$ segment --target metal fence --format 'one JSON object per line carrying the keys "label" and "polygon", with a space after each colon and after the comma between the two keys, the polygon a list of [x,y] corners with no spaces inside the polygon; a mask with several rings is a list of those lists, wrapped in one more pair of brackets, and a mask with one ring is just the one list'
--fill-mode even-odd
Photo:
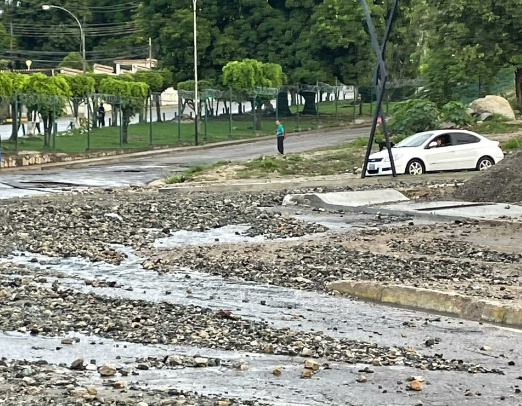
{"label": "metal fence", "polygon": [[[39,150],[71,153],[107,149],[148,149],[160,146],[177,145],[195,145],[194,92],[181,90],[177,93],[151,94],[146,98],[125,97],[117,95],[91,94],[78,98],[71,98],[52,95],[18,94],[11,96],[0,96],[0,146],[4,153],[14,153],[24,150]],[[240,90],[224,89],[202,89],[198,96],[200,140],[205,143],[248,137],[253,137],[274,134],[275,120],[280,119],[289,133],[346,125],[361,117],[371,115],[372,107],[371,87],[337,84],[317,83],[313,85],[288,85],[278,88],[260,88]]]}

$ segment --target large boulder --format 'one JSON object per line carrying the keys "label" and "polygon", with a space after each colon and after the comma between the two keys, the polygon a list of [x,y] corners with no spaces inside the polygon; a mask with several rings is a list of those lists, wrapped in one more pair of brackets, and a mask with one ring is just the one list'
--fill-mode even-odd
{"label": "large boulder", "polygon": [[515,120],[515,114],[511,106],[505,98],[498,96],[493,95],[489,95],[484,98],[477,99],[471,103],[470,107],[473,113],[480,114],[496,114],[504,116],[507,120]]}

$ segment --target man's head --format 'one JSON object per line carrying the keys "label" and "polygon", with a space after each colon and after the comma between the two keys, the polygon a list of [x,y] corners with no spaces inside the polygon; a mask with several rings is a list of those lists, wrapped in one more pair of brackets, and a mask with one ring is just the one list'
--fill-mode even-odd
{"label": "man's head", "polygon": [[439,148],[442,144],[442,138],[437,138],[436,141],[438,147],[439,145]]}
{"label": "man's head", "polygon": [[276,125],[280,125],[280,120],[276,120],[275,123]]}

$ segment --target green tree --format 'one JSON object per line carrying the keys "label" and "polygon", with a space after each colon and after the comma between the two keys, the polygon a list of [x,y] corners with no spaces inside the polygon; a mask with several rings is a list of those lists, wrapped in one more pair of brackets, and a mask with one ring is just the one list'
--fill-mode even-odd
{"label": "green tree", "polygon": [[[281,66],[274,63],[263,63],[259,61],[251,59],[245,59],[241,61],[233,61],[228,63],[223,69],[223,84],[237,92],[251,93],[256,87],[275,88],[280,88],[286,79],[286,75],[284,74]],[[266,97],[252,98],[252,109],[256,109],[261,110],[263,104],[270,99]],[[256,129],[260,129],[260,121],[256,120]]]}
{"label": "green tree", "polygon": [[[83,70],[83,57],[80,53],[76,52],[71,52],[65,57],[59,65],[60,68],[65,67],[79,70]],[[91,67],[87,64],[87,70],[91,72]]]}
{"label": "green tree", "polygon": [[[50,3],[46,0],[34,0],[32,1],[21,1],[18,7],[15,0],[12,5],[4,9],[5,16],[4,21],[12,21],[14,27],[13,32],[20,50],[37,51],[45,51],[45,58],[40,52],[38,60],[32,67],[48,67],[55,68],[64,54],[81,47],[81,39],[79,27],[75,20],[64,11],[53,8],[47,11],[42,10],[42,4],[56,4],[69,10],[82,22],[90,22],[92,17],[89,8],[90,0],[61,0],[57,3]],[[24,62],[27,56],[19,52],[17,58],[20,62]]]}
{"label": "green tree", "polygon": [[[158,98],[163,90],[164,78],[159,72],[155,71],[138,71],[133,75],[135,81],[140,82],[146,83],[152,96],[154,93],[154,97]],[[145,112],[140,112],[140,122],[144,121],[144,117],[148,116],[147,115],[147,111],[150,101],[150,97],[148,97],[145,102],[144,108]]]}
{"label": "green tree", "polygon": [[[179,82],[177,85],[178,94],[179,102],[181,102],[181,111],[183,112],[188,104],[191,109],[195,111],[194,95],[195,87],[195,80],[188,80],[183,82]],[[211,89],[215,87],[212,81],[205,80],[198,80],[198,92],[205,91],[203,90]],[[191,97],[180,97],[180,92],[189,92],[191,95]],[[199,102],[198,111],[201,111],[202,101],[200,98]]]}
{"label": "green tree", "polygon": [[[192,0],[179,0],[173,5],[166,6],[165,0],[153,0],[141,3],[139,13],[139,24],[143,28],[145,35],[155,39],[155,51],[162,60],[164,66],[170,69],[174,74],[174,81],[179,82],[187,80],[193,77],[194,61],[194,48]],[[216,0],[204,5],[198,13],[197,21],[198,29],[198,53],[201,76],[210,80],[215,79],[216,72],[212,69],[212,62],[210,56],[213,39],[218,35],[214,21],[219,19],[219,11],[215,6]],[[210,9],[212,13],[212,19],[207,18]],[[173,48],[172,44],[177,44]]]}
{"label": "green tree", "polygon": [[8,49],[10,45],[10,36],[4,24],[5,23],[0,22],[0,49]]}
{"label": "green tree", "polygon": [[41,114],[44,124],[45,145],[49,145],[52,131],[56,118],[64,113],[66,103],[71,94],[69,84],[63,75],[49,76],[39,73],[29,75],[29,77],[23,87],[25,104],[29,111],[36,111]]}
{"label": "green tree", "polygon": [[10,140],[16,140],[18,136],[18,132],[22,115],[22,106],[20,97],[20,93],[24,91],[25,84],[28,80],[30,76],[12,72],[0,72],[0,95],[4,97],[9,102],[10,108],[10,114],[12,121],[12,130]]}
{"label": "green tree", "polygon": [[109,77],[102,80],[100,84],[100,91],[105,94],[109,95],[113,95],[109,101],[114,107],[121,109],[122,115],[123,137],[123,143],[128,143],[128,127],[133,116],[141,111],[145,99],[149,93],[149,89],[147,83],[123,80],[119,77]]}
{"label": "green tree", "polygon": [[393,118],[391,122],[390,129],[394,134],[405,135],[410,135],[419,132],[432,130],[438,128],[440,121],[440,113],[435,104],[429,100],[419,99],[410,99],[396,104],[393,109],[392,114]]}
{"label": "green tree", "polygon": [[[113,76],[106,74],[96,74],[90,73],[86,75],[94,80],[94,92],[91,96],[91,99],[88,108],[91,108],[90,115],[91,121],[91,125],[93,128],[97,128],[98,124],[96,117],[96,112],[101,102],[99,95],[101,93],[100,86],[102,80]],[[113,126],[117,125],[116,121],[113,118],[112,122]]]}
{"label": "green tree", "polygon": [[73,113],[75,120],[75,127],[78,128],[79,126],[79,106],[84,103],[85,108],[89,108],[89,95],[95,91],[95,81],[93,77],[81,75],[63,75],[68,84],[70,89],[70,96],[71,96],[69,100],[72,107]]}
{"label": "green tree", "polygon": [[156,90],[152,90],[154,93],[154,99],[156,106],[157,122],[162,122],[161,105],[161,96],[163,92],[170,88],[174,86],[172,72],[167,69],[163,68],[156,71],[161,75],[163,79],[161,88],[157,88]]}
{"label": "green tree", "polygon": [[423,70],[428,80],[428,88],[430,97],[441,105],[453,99],[459,100],[456,90],[461,85],[471,81],[479,84],[478,96],[485,94],[501,68],[511,68],[515,73],[515,88],[519,107],[522,111],[522,53],[518,45],[522,39],[522,9],[518,0],[431,0],[427,2],[429,18],[428,26],[428,52],[424,62]]}

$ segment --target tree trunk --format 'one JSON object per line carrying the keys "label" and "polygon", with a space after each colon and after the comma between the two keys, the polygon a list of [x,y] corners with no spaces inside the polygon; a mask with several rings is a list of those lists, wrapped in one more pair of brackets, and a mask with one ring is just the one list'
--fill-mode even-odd
{"label": "tree trunk", "polygon": [[112,112],[111,110],[112,116],[112,122],[111,126],[113,127],[117,127],[118,125],[117,119],[118,117],[118,109],[119,109],[116,105],[112,105]]}
{"label": "tree trunk", "polygon": [[305,102],[303,110],[301,114],[306,115],[315,115],[317,114],[316,103],[316,93],[312,91],[303,91],[299,94],[304,98]]}
{"label": "tree trunk", "polygon": [[519,113],[522,113],[522,68],[518,68],[515,72],[515,80],[516,94],[517,104],[519,109]]}
{"label": "tree trunk", "polygon": [[82,102],[79,100],[74,100],[73,102],[72,100],[73,106],[74,125],[75,130],[76,129],[80,127],[79,120],[79,104]]}
{"label": "tree trunk", "polygon": [[[93,129],[98,128],[98,121],[96,116],[98,108],[98,101],[96,97],[92,97],[92,110],[90,114],[90,117],[92,121],[92,127]],[[89,109],[90,107],[90,102],[89,104]]]}
{"label": "tree trunk", "polygon": [[12,129],[12,133],[10,139],[12,141],[16,141],[16,140],[18,136],[18,121],[16,113],[15,115],[16,110],[15,103],[11,103],[11,109]]}
{"label": "tree trunk", "polygon": [[157,122],[162,122],[161,107],[161,94],[155,94],[154,97],[156,106]]}
{"label": "tree trunk", "polygon": [[126,144],[128,143],[128,129],[131,119],[130,121],[131,116],[130,112],[126,109],[124,109],[122,113],[123,127],[123,143]]}
{"label": "tree trunk", "polygon": [[287,117],[292,116],[292,113],[289,107],[288,98],[288,94],[285,92],[279,92],[277,98],[278,96],[277,104],[278,112],[278,116],[281,117]]}
{"label": "tree trunk", "polygon": [[44,145],[49,146],[50,144],[52,128],[53,128],[53,121],[52,117],[47,117],[49,118],[43,118],[44,124]]}

